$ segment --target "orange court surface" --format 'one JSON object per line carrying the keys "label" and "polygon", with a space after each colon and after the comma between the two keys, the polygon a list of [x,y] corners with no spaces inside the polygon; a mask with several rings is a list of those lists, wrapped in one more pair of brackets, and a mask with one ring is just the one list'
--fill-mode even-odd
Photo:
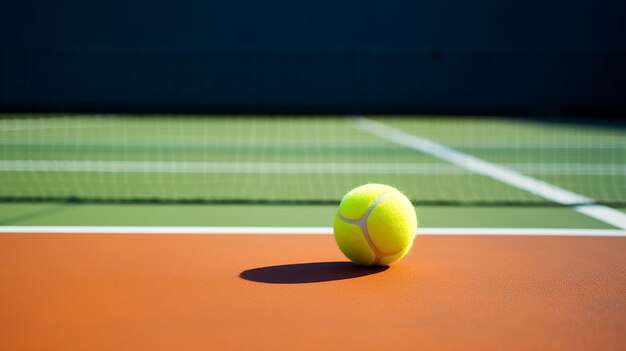
{"label": "orange court surface", "polygon": [[255,349],[277,350],[328,349],[380,350],[384,349],[493,350],[626,350],[626,237],[488,235],[418,235],[409,256],[387,268],[362,268],[347,262],[335,245],[332,235],[268,234],[156,234],[134,235],[122,234],[0,233],[0,307],[0,350],[112,350],[116,349],[179,350]]}
{"label": "orange court surface", "polygon": [[0,212],[0,351],[597,351],[626,351],[626,5],[626,1],[561,0],[547,1],[361,1],[244,1],[61,0],[4,2],[0,14]]}

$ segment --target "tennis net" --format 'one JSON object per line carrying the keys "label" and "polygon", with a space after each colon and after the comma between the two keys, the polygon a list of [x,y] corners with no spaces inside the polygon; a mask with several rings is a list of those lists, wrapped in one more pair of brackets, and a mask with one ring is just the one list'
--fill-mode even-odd
{"label": "tennis net", "polygon": [[[117,115],[64,115],[0,114],[0,200],[7,201],[178,202],[183,203],[337,203],[348,189],[364,183],[377,182],[391,184],[402,190],[417,204],[467,205],[551,205],[550,201],[468,169],[364,129],[359,118],[343,117],[285,116]],[[580,194],[597,202],[612,205],[626,205],[626,131],[623,127],[532,119],[421,117],[371,117],[380,124],[393,129]]]}

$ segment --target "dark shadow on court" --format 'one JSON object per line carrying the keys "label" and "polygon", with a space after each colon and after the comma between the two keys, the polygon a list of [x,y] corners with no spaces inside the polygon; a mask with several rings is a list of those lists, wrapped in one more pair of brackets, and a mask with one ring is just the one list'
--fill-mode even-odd
{"label": "dark shadow on court", "polygon": [[240,277],[250,281],[274,284],[297,284],[321,282],[348,279],[379,273],[388,269],[388,266],[378,267],[362,267],[349,262],[314,262],[310,263],[291,264],[263,267],[246,270],[240,273]]}

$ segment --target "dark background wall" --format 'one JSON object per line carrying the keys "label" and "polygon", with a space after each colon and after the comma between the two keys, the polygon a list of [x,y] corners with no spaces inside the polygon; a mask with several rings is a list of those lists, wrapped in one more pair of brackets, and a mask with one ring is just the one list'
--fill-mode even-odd
{"label": "dark background wall", "polygon": [[433,0],[321,0],[309,1],[275,0],[181,1],[160,2],[144,0],[82,0],[36,1],[3,1],[0,12],[0,110],[34,111],[248,112],[349,113],[479,113],[618,114],[626,112],[626,6],[623,1],[591,0],[477,0],[473,1]]}

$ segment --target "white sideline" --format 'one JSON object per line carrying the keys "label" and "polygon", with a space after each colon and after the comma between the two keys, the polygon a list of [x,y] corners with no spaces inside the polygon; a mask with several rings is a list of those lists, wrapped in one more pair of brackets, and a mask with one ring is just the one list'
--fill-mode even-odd
{"label": "white sideline", "polygon": [[614,226],[621,229],[626,229],[626,214],[606,206],[593,204],[594,200],[540,180],[522,174],[510,169],[455,150],[443,145],[424,138],[419,137],[363,117],[356,118],[357,125],[360,130],[414,150],[430,155],[439,159],[447,161],[460,167],[502,182],[511,186],[531,193],[548,200],[564,205],[570,205],[585,204],[581,206],[575,206],[575,210],[586,215]]}
{"label": "white sideline", "polygon": [[[286,234],[309,235],[330,235],[334,230],[330,227],[162,227],[140,226],[0,226],[0,234],[131,234],[197,234],[201,235],[224,234],[250,235],[263,234],[277,234],[282,235]],[[611,237],[626,237],[626,230],[612,229],[566,229],[544,228],[419,228],[416,235],[462,235],[517,236],[588,236]]]}

